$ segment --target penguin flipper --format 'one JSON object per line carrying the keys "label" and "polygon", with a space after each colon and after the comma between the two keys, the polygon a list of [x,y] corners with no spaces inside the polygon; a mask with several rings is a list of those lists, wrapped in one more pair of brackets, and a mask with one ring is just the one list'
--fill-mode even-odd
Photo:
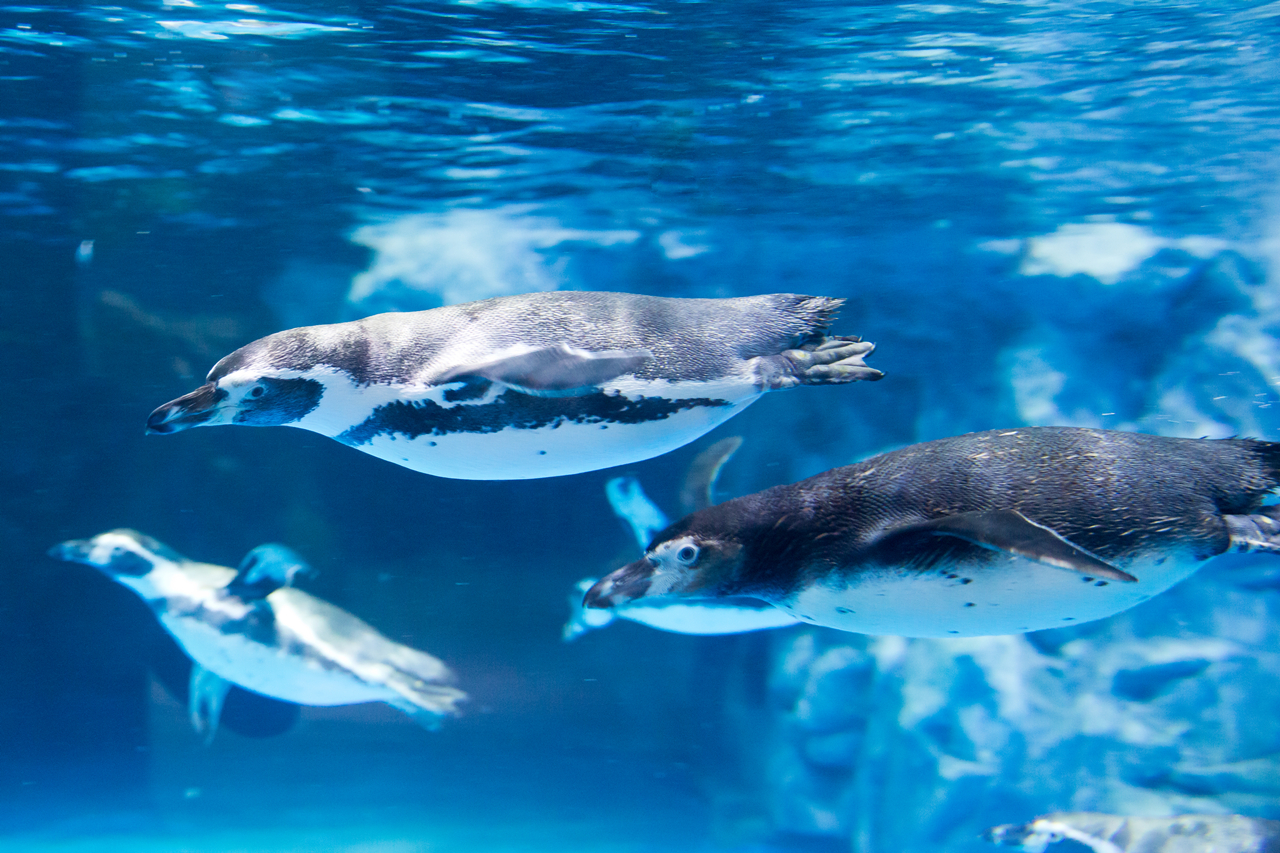
{"label": "penguin flipper", "polygon": [[[714,494],[716,483],[724,466],[738,450],[744,439],[740,436],[730,436],[718,441],[699,453],[690,465],[681,488],[680,497],[681,507],[686,514],[703,509],[715,503]],[[646,542],[642,547],[648,547]]]}
{"label": "penguin flipper", "polygon": [[610,380],[634,371],[653,358],[653,353],[645,349],[627,349],[593,352],[559,344],[499,358],[476,366],[454,368],[435,378],[432,384],[442,384],[469,378],[482,378],[530,395],[554,397],[581,395]]}
{"label": "penguin flipper", "polygon": [[957,538],[991,550],[1002,551],[1057,567],[1079,572],[1085,575],[1126,582],[1136,582],[1137,578],[1071,542],[1050,528],[1035,522],[1015,510],[994,510],[989,511],[961,513],[897,528],[889,532],[882,541],[886,542],[897,537],[923,534]]}
{"label": "penguin flipper", "polygon": [[202,736],[204,745],[209,746],[216,735],[224,702],[232,684],[194,661],[192,661],[188,693],[188,708],[190,720],[196,733]]}

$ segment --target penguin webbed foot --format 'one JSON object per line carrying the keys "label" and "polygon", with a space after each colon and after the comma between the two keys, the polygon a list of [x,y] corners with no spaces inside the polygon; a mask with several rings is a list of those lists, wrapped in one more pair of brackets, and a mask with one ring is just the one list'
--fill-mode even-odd
{"label": "penguin webbed foot", "polygon": [[664,512],[645,494],[639,480],[632,476],[610,478],[605,487],[606,497],[615,515],[628,524],[641,550],[644,551],[657,533],[669,526],[670,522]]}
{"label": "penguin webbed foot", "polygon": [[1246,515],[1237,515],[1229,514],[1223,516],[1229,537],[1228,552],[1253,552],[1268,553],[1280,555],[1280,521],[1273,517],[1271,512]]}
{"label": "penguin webbed foot", "polygon": [[193,661],[191,671],[188,692],[188,705],[189,717],[194,730],[202,737],[203,744],[207,746],[211,744],[216,735],[224,702],[231,686],[229,682]]}
{"label": "penguin webbed foot", "polygon": [[874,351],[875,345],[856,336],[834,336],[824,338],[813,344],[786,351],[777,356],[760,359],[759,378],[762,385],[771,391],[801,385],[843,384],[859,381],[877,381],[883,378],[884,373],[865,364],[864,359]]}
{"label": "penguin webbed foot", "polygon": [[384,700],[390,705],[408,715],[420,726],[429,731],[437,731],[446,717],[455,717],[461,714],[461,705],[468,700],[467,694],[461,690],[444,684],[429,684],[417,680],[409,679],[392,686],[401,693],[403,698]]}

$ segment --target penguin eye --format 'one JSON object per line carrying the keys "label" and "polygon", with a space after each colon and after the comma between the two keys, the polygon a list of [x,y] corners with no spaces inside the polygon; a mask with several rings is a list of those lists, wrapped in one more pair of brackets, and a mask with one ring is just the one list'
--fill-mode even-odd
{"label": "penguin eye", "polygon": [[255,385],[247,392],[247,397],[254,399],[260,399],[266,392],[266,386],[260,383]]}
{"label": "penguin eye", "polygon": [[699,554],[699,549],[693,545],[684,545],[676,553],[676,560],[685,565],[692,565],[696,560]]}

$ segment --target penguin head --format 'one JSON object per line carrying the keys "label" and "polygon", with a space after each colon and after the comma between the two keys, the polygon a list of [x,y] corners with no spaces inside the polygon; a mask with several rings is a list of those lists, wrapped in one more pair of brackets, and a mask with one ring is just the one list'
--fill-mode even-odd
{"label": "penguin head", "polygon": [[81,563],[95,567],[111,578],[119,580],[144,577],[151,572],[159,561],[181,562],[182,558],[166,546],[147,535],[128,529],[116,529],[85,540],[69,540],[53,547],[48,553],[55,558]]}
{"label": "penguin head", "polygon": [[659,535],[647,550],[643,558],[611,573],[590,588],[584,598],[584,605],[591,608],[610,608],[640,599],[664,596],[696,598],[711,598],[740,593],[738,588],[744,562],[744,547],[736,537],[701,533],[678,525]]}
{"label": "penguin head", "polygon": [[167,434],[198,426],[228,424],[275,426],[293,424],[317,408],[325,389],[321,381],[302,375],[315,366],[311,359],[305,359],[300,363],[289,363],[295,349],[283,344],[285,336],[302,330],[292,330],[256,341],[230,354],[218,362],[209,373],[203,386],[155,409],[147,419],[147,433],[152,434]]}

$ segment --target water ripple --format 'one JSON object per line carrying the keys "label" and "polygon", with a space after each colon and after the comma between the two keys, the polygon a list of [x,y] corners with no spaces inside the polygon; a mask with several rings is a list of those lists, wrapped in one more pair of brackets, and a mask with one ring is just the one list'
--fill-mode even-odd
{"label": "water ripple", "polygon": [[249,19],[230,21],[161,20],[156,22],[166,30],[189,38],[220,41],[236,35],[263,36],[274,38],[296,38],[331,32],[342,32],[347,28],[308,23],[272,22]]}
{"label": "water ripple", "polygon": [[[1271,5],[1242,9],[1052,0],[1017,5],[837,2],[711,4],[662,0],[624,4],[525,0],[366,7],[357,19],[293,3],[209,5],[177,2],[109,7],[7,7],[0,11],[1,86],[14,88],[0,122],[0,162],[56,162],[56,171],[27,173],[41,186],[65,179],[122,183],[180,176],[196,196],[223,198],[213,181],[269,170],[322,198],[351,195],[353,216],[455,203],[489,206],[531,202],[613,212],[623,227],[630,216],[657,216],[688,224],[723,211],[794,213],[851,224],[884,222],[884,214],[950,220],[986,216],[981,230],[993,237],[1010,230],[1050,233],[1061,222],[1103,217],[1207,234],[1237,228],[1265,205],[1280,131],[1280,60]],[[59,87],[68,62],[75,62],[84,106],[72,144],[64,127],[42,129],[32,92]]]}

